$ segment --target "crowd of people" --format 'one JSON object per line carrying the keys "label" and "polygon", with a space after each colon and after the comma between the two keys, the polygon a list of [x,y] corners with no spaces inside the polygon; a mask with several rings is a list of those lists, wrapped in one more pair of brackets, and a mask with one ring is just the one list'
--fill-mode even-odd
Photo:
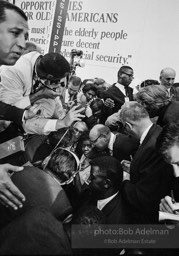
{"label": "crowd of people", "polygon": [[20,254],[92,255],[149,254],[179,253],[179,250],[169,250],[142,248],[133,249],[125,248],[110,249],[72,248],[72,241],[73,225],[88,226],[106,224],[125,225],[155,225],[160,224],[159,211],[179,215],[179,187],[178,183],[179,171],[179,89],[175,84],[176,71],[172,68],[164,68],[159,75],[159,81],[152,79],[147,79],[139,85],[137,94],[130,85],[134,77],[134,69],[129,66],[121,66],[117,74],[117,81],[111,85],[107,84],[103,78],[91,78],[83,80],[73,72],[69,62],[59,53],[48,53],[43,55],[39,47],[28,41],[28,21],[24,12],[16,6],[4,0],[0,2],[0,83],[0,209],[0,254],[22,255]]}

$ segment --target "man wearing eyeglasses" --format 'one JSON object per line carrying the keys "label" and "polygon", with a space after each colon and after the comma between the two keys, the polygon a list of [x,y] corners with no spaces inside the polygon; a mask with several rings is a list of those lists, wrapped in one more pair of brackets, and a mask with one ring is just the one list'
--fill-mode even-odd
{"label": "man wearing eyeglasses", "polygon": [[97,124],[90,130],[89,137],[91,142],[93,146],[89,156],[91,158],[95,157],[98,155],[102,155],[105,153],[114,157],[120,161],[124,159],[126,159],[130,160],[132,154],[133,155],[134,155],[138,148],[138,140],[133,137],[131,137],[127,135],[119,133],[117,135],[111,132],[109,128],[109,127],[106,126],[101,124]]}
{"label": "man wearing eyeglasses", "polygon": [[137,102],[133,101],[125,104],[121,109],[120,118],[127,132],[140,140],[140,144],[139,148],[131,162],[132,163],[127,163],[129,166],[128,170],[124,168],[124,172],[126,172],[130,175],[124,177],[123,188],[123,194],[126,201],[130,206],[133,213],[133,224],[151,224],[158,223],[158,208],[160,200],[169,192],[172,183],[173,177],[172,169],[170,165],[166,163],[158,153],[156,149],[156,141],[161,131],[161,127],[154,124],[150,121],[149,115],[145,108]]}
{"label": "man wearing eyeglasses", "polygon": [[119,110],[124,103],[124,102],[133,100],[133,89],[130,87],[129,86],[131,83],[134,77],[134,73],[132,68],[129,66],[122,66],[119,70],[117,76],[118,79],[117,83],[113,84],[108,90],[104,92],[104,99],[106,118]]}
{"label": "man wearing eyeglasses", "polygon": [[0,100],[6,102],[24,109],[34,104],[37,104],[39,108],[39,112],[37,116],[26,122],[23,126],[23,128],[27,134],[48,134],[52,131],[55,131],[61,128],[70,126],[72,122],[80,120],[81,115],[80,114],[81,110],[76,110],[75,106],[65,115],[61,116],[57,114],[57,106],[60,101],[57,97],[61,96],[64,89],[64,84],[62,80],[70,73],[70,66],[67,60],[61,55],[57,53],[49,53],[43,56],[34,51],[24,55],[17,62],[13,67],[4,67],[1,74],[2,86],[0,92]]}

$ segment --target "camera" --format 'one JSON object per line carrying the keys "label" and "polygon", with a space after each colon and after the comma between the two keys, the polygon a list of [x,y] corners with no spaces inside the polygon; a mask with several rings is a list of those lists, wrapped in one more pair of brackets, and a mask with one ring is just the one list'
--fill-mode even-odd
{"label": "camera", "polygon": [[76,68],[77,66],[84,67],[84,63],[82,62],[81,62],[83,54],[83,51],[74,49],[72,49],[70,54],[71,54],[70,62],[71,70],[71,75],[75,75],[76,71]]}
{"label": "camera", "polygon": [[71,52],[72,57],[79,56],[77,57],[82,57],[83,53],[83,51],[74,49],[72,49]]}

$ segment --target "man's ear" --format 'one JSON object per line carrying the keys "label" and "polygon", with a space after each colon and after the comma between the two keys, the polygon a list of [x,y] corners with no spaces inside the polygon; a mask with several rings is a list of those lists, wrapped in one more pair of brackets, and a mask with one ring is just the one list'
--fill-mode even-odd
{"label": "man's ear", "polygon": [[109,189],[112,185],[111,180],[110,179],[106,179],[104,184],[104,188],[107,189]]}
{"label": "man's ear", "polygon": [[130,129],[132,129],[133,125],[129,122],[124,123],[129,126]]}
{"label": "man's ear", "polygon": [[118,75],[118,80],[122,78],[122,73]]}

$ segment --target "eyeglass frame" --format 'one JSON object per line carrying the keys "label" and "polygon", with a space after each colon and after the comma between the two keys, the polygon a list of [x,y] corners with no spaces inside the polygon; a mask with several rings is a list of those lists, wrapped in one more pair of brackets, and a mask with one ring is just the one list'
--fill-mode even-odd
{"label": "eyeglass frame", "polygon": [[45,78],[41,78],[38,74],[36,68],[35,70],[35,74],[37,78],[42,85],[43,86],[51,90],[55,91],[57,91],[51,88],[47,85],[46,86],[45,81],[49,81],[55,84],[55,85],[60,84],[60,85],[62,88],[66,87],[65,83],[64,82],[60,82],[62,78],[60,79],[56,79],[52,80],[54,79]]}
{"label": "eyeglass frame", "polygon": [[121,72],[126,75],[127,75],[133,79],[134,79],[134,78],[133,74],[129,74],[125,72]]}
{"label": "eyeglass frame", "polygon": [[92,141],[90,140],[92,144],[92,145],[96,144],[97,140],[101,137],[106,135],[107,134],[103,134],[103,133],[99,135],[96,139]]}
{"label": "eyeglass frame", "polygon": [[61,82],[60,83],[61,79],[54,80],[46,78],[44,79],[39,78],[39,79],[42,84],[43,85],[47,86],[44,82],[44,80],[48,82],[49,80],[50,82],[51,83],[56,85],[60,84],[61,87],[65,87],[65,83],[63,81]]}
{"label": "eyeglass frame", "polygon": [[72,127],[73,130],[75,134],[77,133],[81,135],[82,135],[84,131],[81,131],[76,128],[77,127]]}

